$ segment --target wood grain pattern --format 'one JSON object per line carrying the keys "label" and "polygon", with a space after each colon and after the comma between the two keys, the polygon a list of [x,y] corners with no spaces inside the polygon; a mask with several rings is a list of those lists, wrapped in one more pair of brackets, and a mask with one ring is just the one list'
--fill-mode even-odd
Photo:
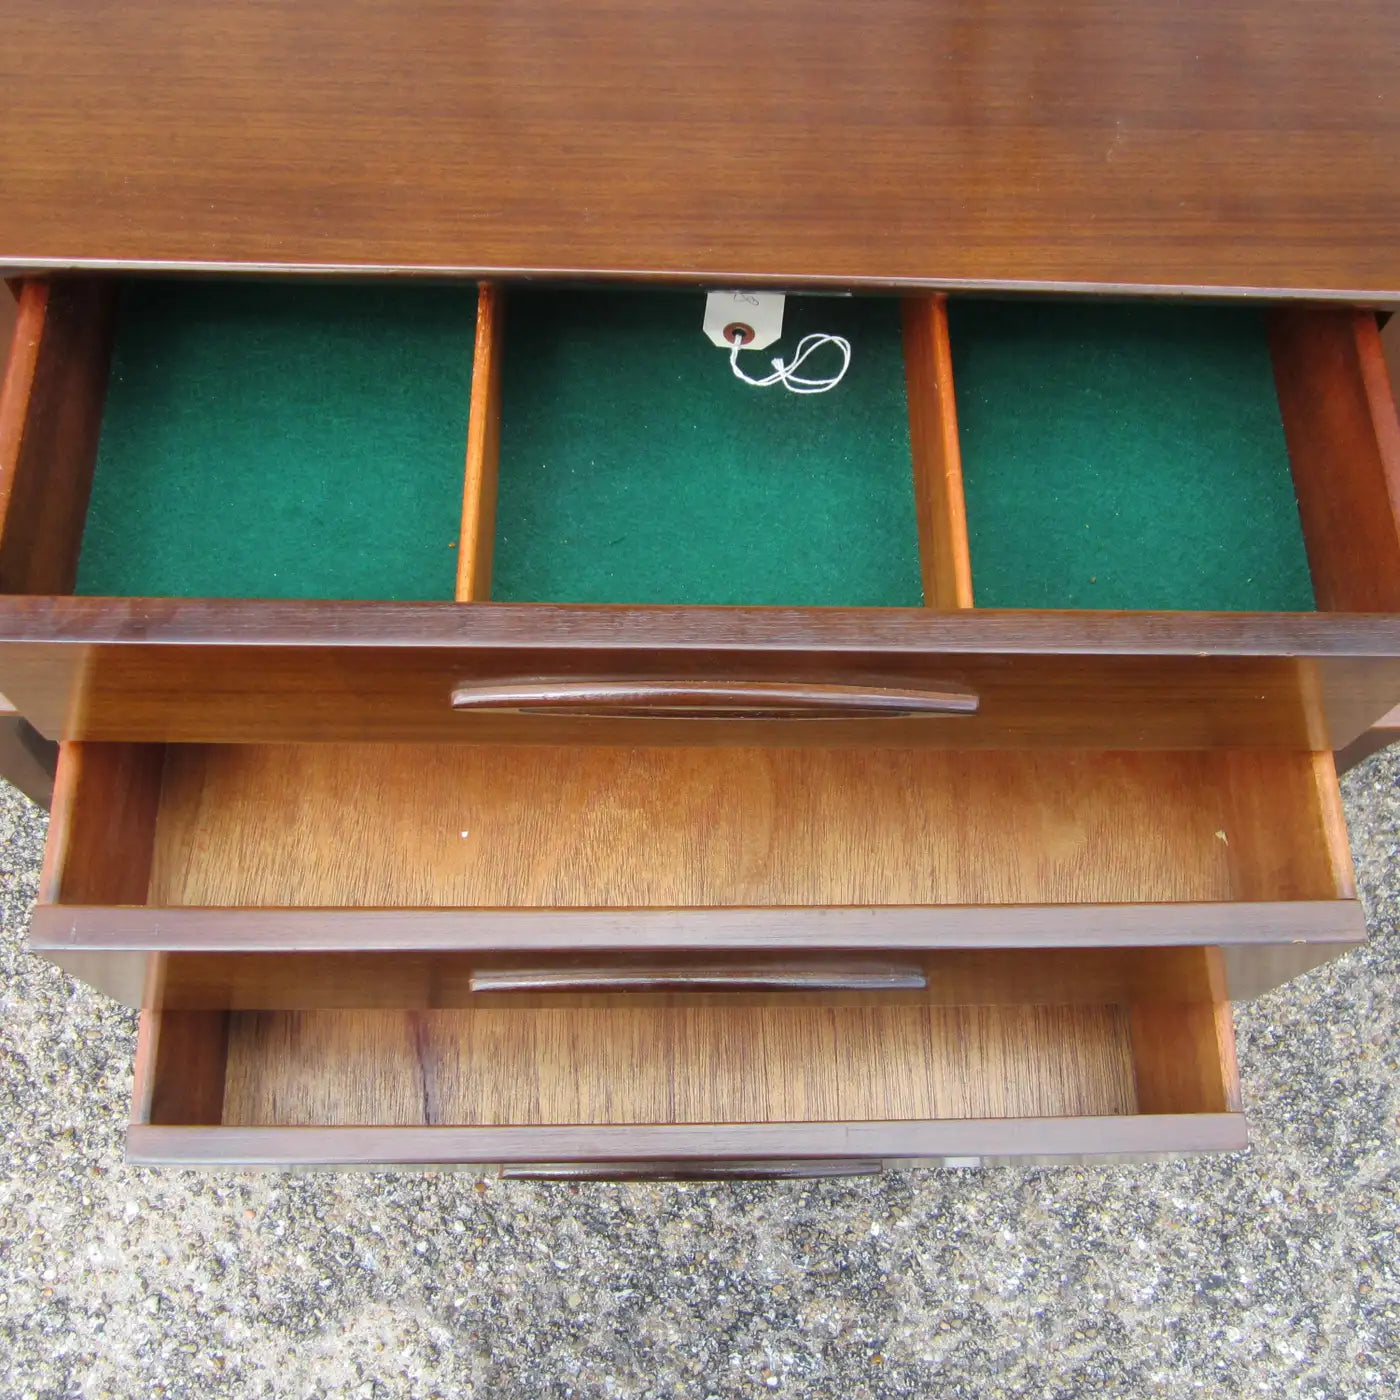
{"label": "wood grain pattern", "polygon": [[1344,897],[1357,898],[1357,890],[1353,858],[1334,756],[1330,752],[1322,751],[1312,756],[1314,782],[1313,787],[1334,888]]}
{"label": "wood grain pattern", "polygon": [[551,0],[524,8],[495,0],[356,8],[230,6],[210,0],[137,0],[99,16],[79,0],[10,0],[0,72],[9,128],[24,135],[0,147],[0,262],[410,268],[489,276],[504,271],[662,274],[697,279],[819,280],[1161,288],[1201,287],[1400,296],[1400,96],[1392,80],[1400,17],[1386,0],[1337,6],[1236,4],[1021,0],[998,7],[881,0],[854,8],[812,0],[758,8],[717,0]]}
{"label": "wood grain pattern", "polygon": [[[31,539],[20,540],[21,529],[29,535],[29,521],[20,519],[24,515],[25,483],[20,473],[23,443],[28,429],[47,314],[49,295],[48,283],[32,281],[23,295],[23,315],[17,304],[13,306],[11,332],[6,338],[7,358],[0,368],[4,375],[0,379],[0,562],[6,550],[6,536],[10,536],[8,548],[16,552],[33,547]],[[23,581],[27,561],[21,559],[11,571]]]}
{"label": "wood grain pattern", "polygon": [[1210,900],[1268,897],[1274,880],[1294,898],[1335,898],[1333,873],[1320,830],[1309,754],[966,753],[934,750],[820,750],[521,748],[323,744],[299,746],[170,746],[148,898],[155,905],[574,907],[888,905]]}
{"label": "wood grain pattern", "polygon": [[1381,332],[1382,347],[1390,378],[1392,397],[1400,402],[1400,323],[1391,312],[1383,322]]}
{"label": "wood grain pattern", "polygon": [[146,902],[161,795],[164,750],[161,746],[61,744],[55,780],[54,800],[39,887],[39,899],[47,904],[65,900],[136,904]]}
{"label": "wood grain pattern", "polygon": [[106,599],[90,597],[0,598],[0,641],[13,644],[61,638],[65,643],[229,647],[256,661],[262,649],[282,647],[453,648],[478,657],[496,652],[560,654],[583,652],[594,658],[662,651],[669,658],[699,651],[720,653],[727,659],[751,655],[892,658],[946,654],[1025,656],[1065,653],[1115,657],[1400,658],[1393,620],[1364,615],[1029,610],[967,610],[535,604],[483,604],[467,610],[451,602],[413,602],[202,599]]}
{"label": "wood grain pattern", "polygon": [[32,281],[23,286],[11,357],[0,390],[0,594],[64,594],[73,589],[97,449],[110,355],[115,300],[113,287],[92,278],[54,282]]}
{"label": "wood grain pattern", "polygon": [[1214,997],[1174,1006],[1166,1000],[1139,1002],[1130,1007],[1129,1020],[1138,1108],[1142,1113],[1240,1112],[1241,1100],[1232,1011],[1226,992],[1226,973],[1219,949],[1201,950]]}
{"label": "wood grain pattern", "polygon": [[230,1124],[546,1124],[796,1122],[1132,1113],[1135,1103],[1126,1016],[1115,1007],[826,1008],[771,1006],[385,1012],[234,1013],[230,1019],[223,1121]]}
{"label": "wood grain pattern", "polygon": [[1276,384],[1318,608],[1328,612],[1400,611],[1400,430],[1375,317],[1368,310],[1280,309],[1271,317],[1270,336]]}
{"label": "wood grain pattern", "polygon": [[1253,950],[1298,947],[1303,941],[1347,946],[1364,940],[1364,922],[1358,904],[1337,894],[1320,900],[1046,905],[901,905],[588,909],[506,909],[138,906],[39,904],[34,911],[31,943],[49,953],[115,952],[288,954],[289,947],[316,957],[353,950],[399,958],[417,955],[556,952],[623,952],[641,947],[689,952],[867,949],[1086,949],[1190,947],[1205,944]]}
{"label": "wood grain pattern", "polygon": [[229,1035],[229,1016],[222,1011],[144,1010],[139,1021],[132,1118],[133,1123],[217,1124],[223,1121]]}
{"label": "wood grain pattern", "polygon": [[1204,950],[1214,1005],[1215,1052],[1213,1058],[1208,1054],[1202,1056],[1207,1064],[1219,1064],[1223,1111],[1238,1113],[1242,1111],[1242,1093],[1236,1045],[1234,1017],[1230,996],[1229,968],[1223,951],[1217,948]]}
{"label": "wood grain pattern", "polygon": [[[632,616],[605,627],[582,611],[567,625],[530,607],[513,609],[514,644],[415,646],[410,619],[401,638],[363,646],[345,644],[345,619],[331,616],[296,640],[253,646],[259,624],[253,608],[244,644],[184,645],[145,641],[176,606],[155,601],[126,605],[125,640],[85,645],[62,610],[45,608],[44,640],[0,642],[0,685],[46,737],[237,742],[359,740],[422,740],[506,743],[801,745],[874,744],[980,748],[1097,747],[1131,749],[1246,747],[1323,749],[1347,743],[1384,715],[1400,694],[1400,631],[1389,618],[1296,620],[1334,624],[1334,630],[1260,622],[1259,653],[1249,654],[1251,627],[1167,627],[1165,632],[1191,651],[1165,651],[1150,627],[1117,628],[1115,619],[1062,613],[1066,625],[1041,629],[1002,613],[919,611],[933,625],[955,618],[972,624],[955,639],[904,630],[904,650],[881,645],[886,621],[869,613],[846,629],[827,619],[789,620],[788,647],[781,628],[747,628],[745,619],[673,619],[693,643],[677,647],[662,618]],[[532,673],[629,679],[684,675],[703,679],[925,686],[955,681],[979,694],[978,715],[824,722],[822,727],[736,718],[698,727],[686,719],[631,720],[454,714],[446,698],[461,685]],[[446,605],[461,616],[497,611],[493,604]]]}
{"label": "wood grain pattern", "polygon": [[[1228,771],[1222,807],[1222,821],[1216,838],[1225,853],[1237,899],[1304,898],[1323,885],[1342,897],[1355,897],[1336,775],[1330,770],[1330,755],[1295,755],[1293,761],[1281,766],[1261,750],[1222,755],[1222,764]],[[1284,811],[1296,849],[1310,852],[1309,862],[1301,864],[1278,844],[1271,830]]]}
{"label": "wood grain pattern", "polygon": [[0,281],[0,377],[3,375],[14,334],[18,313],[17,300],[15,292],[8,281]]}
{"label": "wood grain pattern", "polygon": [[906,297],[902,303],[903,341],[916,509],[925,607],[945,609],[973,607],[971,564],[945,297]]}
{"label": "wood grain pattern", "polygon": [[1142,1113],[1169,1113],[1199,1111],[1218,1112],[1231,1111],[1229,1086],[1237,1079],[1237,1069],[1222,1062],[1218,1008],[1207,1003],[1178,1007],[1164,1001],[1134,1004],[1130,1016],[1136,1099]]}
{"label": "wood grain pattern", "polygon": [[494,543],[498,478],[501,394],[504,347],[505,292],[500,283],[484,282],[479,285],[468,433],[456,590],[457,602],[489,600]]}
{"label": "wood grain pattern", "polygon": [[[1203,947],[1075,947],[1049,943],[906,952],[900,958],[923,970],[928,986],[918,991],[803,992],[663,991],[544,992],[496,994],[475,989],[476,974],[519,966],[521,956],[495,950],[431,953],[410,945],[393,952],[361,948],[352,914],[350,928],[336,952],[245,952],[230,939],[224,952],[200,951],[163,955],[158,978],[129,982],[127,990],[98,987],[136,1006],[178,1009],[270,1010],[512,1008],[780,1004],[802,1006],[1100,1004],[1153,1000],[1184,1002],[1216,999]],[[745,962],[791,965],[824,961],[820,948],[783,951],[760,949],[745,955]],[[680,970],[711,964],[725,955],[668,949],[647,955]],[[31,942],[31,950],[54,956],[65,967],[75,956],[82,976],[82,952]],[[535,959],[564,967],[575,955],[556,949]],[[589,960],[635,961],[636,954],[594,955]]]}
{"label": "wood grain pattern", "polygon": [[[1026,956],[991,970],[977,959],[993,949],[1091,949],[1216,944],[1226,948],[1230,995],[1248,998],[1360,941],[1365,929],[1351,880],[1331,767],[1310,754],[939,754],[933,751],[554,750],[321,746],[269,751],[176,747],[169,752],[157,839],[149,822],[78,823],[75,847],[63,807],[107,806],[123,746],[88,745],[94,764],[69,766],[50,849],[46,899],[35,912],[30,946],[130,1004],[191,1007],[450,1006],[468,1002],[471,968],[493,950],[964,949],[979,956],[938,964],[936,1000],[1037,1000],[1053,982],[1058,1000],[1079,1001],[1107,975],[1066,956],[1051,969]],[[1158,969],[1156,991],[1124,986],[1119,963],[1117,999],[1156,999],[1181,983]],[[79,901],[64,902],[65,865],[89,872]],[[149,890],[130,882],[155,861]],[[161,766],[143,749],[147,784]],[[584,812],[575,831],[564,814]]]}

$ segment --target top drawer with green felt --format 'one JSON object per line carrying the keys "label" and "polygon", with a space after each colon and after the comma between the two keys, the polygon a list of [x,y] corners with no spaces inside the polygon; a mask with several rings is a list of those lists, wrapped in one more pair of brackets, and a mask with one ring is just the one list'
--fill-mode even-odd
{"label": "top drawer with green felt", "polygon": [[[829,393],[802,395],[743,382],[702,332],[702,290],[503,287],[391,282],[345,284],[193,279],[54,286],[54,384],[32,382],[0,545],[3,590],[93,597],[478,602],[529,604],[1255,612],[1400,610],[1392,481],[1400,469],[1393,407],[1358,344],[1366,313],[1061,300],[789,295],[781,341],[737,359],[755,377],[812,331],[843,336],[851,345],[850,370]],[[103,329],[69,325],[74,297],[113,302],[110,363]],[[80,413],[95,414],[92,456],[82,462]],[[65,385],[62,354],[78,367]]]}

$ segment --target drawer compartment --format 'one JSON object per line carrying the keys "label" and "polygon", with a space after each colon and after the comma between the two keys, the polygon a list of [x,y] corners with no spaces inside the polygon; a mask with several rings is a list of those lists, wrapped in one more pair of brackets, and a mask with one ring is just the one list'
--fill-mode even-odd
{"label": "drawer compartment", "polygon": [[1288,752],[969,752],[919,748],[764,749],[429,745],[65,745],[62,749],[37,932],[69,941],[116,924],[153,934],[218,916],[251,934],[283,918],[307,932],[330,911],[438,911],[471,947],[493,946],[471,935],[473,910],[498,940],[513,913],[520,916],[524,946],[538,946],[539,913],[577,911],[559,947],[631,948],[650,911],[666,910],[698,936],[712,910],[716,934],[738,938],[748,916],[756,921],[750,943],[839,942],[841,918],[783,931],[776,911],[845,910],[860,939],[918,940],[913,928],[957,923],[937,910],[1024,907],[1057,928],[1056,908],[1145,904],[1176,907],[1185,943],[1194,909],[1235,904],[1241,923],[1256,906],[1291,937],[1313,921],[1350,920],[1355,899],[1331,756]]}
{"label": "drawer compartment", "polygon": [[643,734],[579,716],[561,729],[511,715],[454,712],[450,697],[464,685],[556,681],[961,688],[979,699],[972,719],[878,720],[833,740],[982,747],[1101,743],[1119,747],[1341,747],[1400,699],[1399,434],[1373,317],[1361,311],[1069,306],[1036,301],[1028,311],[929,296],[790,299],[789,325],[849,332],[854,366],[834,393],[806,398],[742,385],[700,332],[701,294],[211,283],[118,285],[76,278],[26,285],[0,419],[0,688],[50,738],[256,741],[313,739],[813,743],[812,728],[726,720],[702,740],[659,719]]}
{"label": "drawer compartment", "polygon": [[136,282],[120,297],[115,346],[75,586],[78,595],[218,598],[445,599],[453,598],[476,309],[475,288],[392,285],[346,287],[248,282]]}
{"label": "drawer compartment", "polygon": [[1267,314],[1260,309],[959,299],[950,304],[950,332],[976,603],[981,607],[1309,611],[1316,607],[1270,353]]}
{"label": "drawer compartment", "polygon": [[30,416],[19,436],[6,534],[38,524],[42,539],[4,539],[5,589],[112,597],[429,600],[454,598],[477,301],[475,287],[310,285],[303,283],[138,281],[30,286],[24,295],[7,395]]}
{"label": "drawer compartment", "polygon": [[731,374],[727,355],[699,333],[704,297],[670,292],[518,292],[511,296],[505,336],[498,493],[491,598],[498,601],[591,603],[921,606],[923,598],[898,298],[793,298],[787,302],[783,344],[742,357],[766,370],[771,355],[811,332],[842,334],[858,348],[837,391],[810,396],[748,386]]}
{"label": "drawer compartment", "polygon": [[74,280],[26,287],[4,392],[7,433],[0,441],[0,592],[174,599],[428,601],[852,608],[1400,612],[1400,541],[1394,483],[1400,439],[1374,318],[1363,312],[903,297],[788,298],[783,346],[818,328],[848,337],[850,372],[829,394],[794,394],[742,384],[701,330],[701,292],[518,290],[487,287]]}
{"label": "drawer compartment", "polygon": [[1133,1005],[789,1005],[751,1002],[726,1004],[386,1011],[242,1012],[144,1012],[129,1149],[133,1160],[163,1164],[283,1163],[309,1164],[727,1159],[900,1158],[1132,1154],[1244,1146],[1228,1007],[1206,1001]]}

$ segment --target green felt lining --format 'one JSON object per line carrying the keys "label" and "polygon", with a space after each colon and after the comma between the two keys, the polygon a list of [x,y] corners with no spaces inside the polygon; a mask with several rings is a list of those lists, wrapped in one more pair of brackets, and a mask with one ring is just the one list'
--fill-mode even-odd
{"label": "green felt lining", "polygon": [[956,299],[950,302],[950,328],[976,606],[1023,608],[1307,611],[1315,603],[1272,373],[1263,312],[1251,309],[1166,305]]}
{"label": "green felt lining", "polygon": [[732,377],[726,353],[701,334],[704,298],[700,293],[515,291],[507,308],[499,487],[492,593],[495,600],[599,603],[918,606],[921,588],[898,301],[886,298],[789,297],[781,343],[741,357],[747,372],[756,378],[810,330],[844,334],[853,344],[852,368],[837,389],[815,397],[750,387]]}
{"label": "green felt lining", "polygon": [[[917,606],[920,582],[898,309],[895,299],[790,297],[782,342],[743,361],[756,374],[811,329],[844,333],[855,347],[849,376],[832,394],[805,398],[741,385],[700,331],[701,293],[520,291],[509,298],[493,598],[504,601]],[[475,306],[473,288],[412,285],[143,281],[125,291],[76,591],[91,595],[407,599],[453,597]],[[1261,313],[1238,308],[953,299],[950,314],[976,604],[987,607],[1310,610],[1314,604]]]}
{"label": "green felt lining", "polygon": [[86,595],[424,600],[453,598],[477,296],[472,287],[158,281],[132,283],[124,293],[76,591]]}

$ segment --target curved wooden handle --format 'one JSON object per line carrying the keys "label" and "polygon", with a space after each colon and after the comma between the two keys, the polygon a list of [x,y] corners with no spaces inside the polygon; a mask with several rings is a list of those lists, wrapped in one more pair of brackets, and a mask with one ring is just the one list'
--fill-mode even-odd
{"label": "curved wooden handle", "polygon": [[576,1162],[505,1165],[500,1172],[501,1180],[557,1182],[574,1181],[681,1181],[784,1180],[873,1176],[882,1174],[883,1162],[870,1159],[716,1160],[691,1159],[678,1161],[608,1162]]}
{"label": "curved wooden handle", "polygon": [[640,679],[636,680],[560,680],[483,682],[460,685],[452,693],[452,707],[460,710],[626,717],[658,716],[702,718],[812,718],[901,717],[971,714],[978,708],[978,694],[963,688],[914,689],[861,685]]}
{"label": "curved wooden handle", "polygon": [[572,962],[473,969],[469,982],[471,992],[774,991],[854,991],[921,990],[927,987],[927,973],[919,963],[861,958],[820,958],[791,963],[747,960],[708,961],[695,967],[656,959],[591,965]]}

